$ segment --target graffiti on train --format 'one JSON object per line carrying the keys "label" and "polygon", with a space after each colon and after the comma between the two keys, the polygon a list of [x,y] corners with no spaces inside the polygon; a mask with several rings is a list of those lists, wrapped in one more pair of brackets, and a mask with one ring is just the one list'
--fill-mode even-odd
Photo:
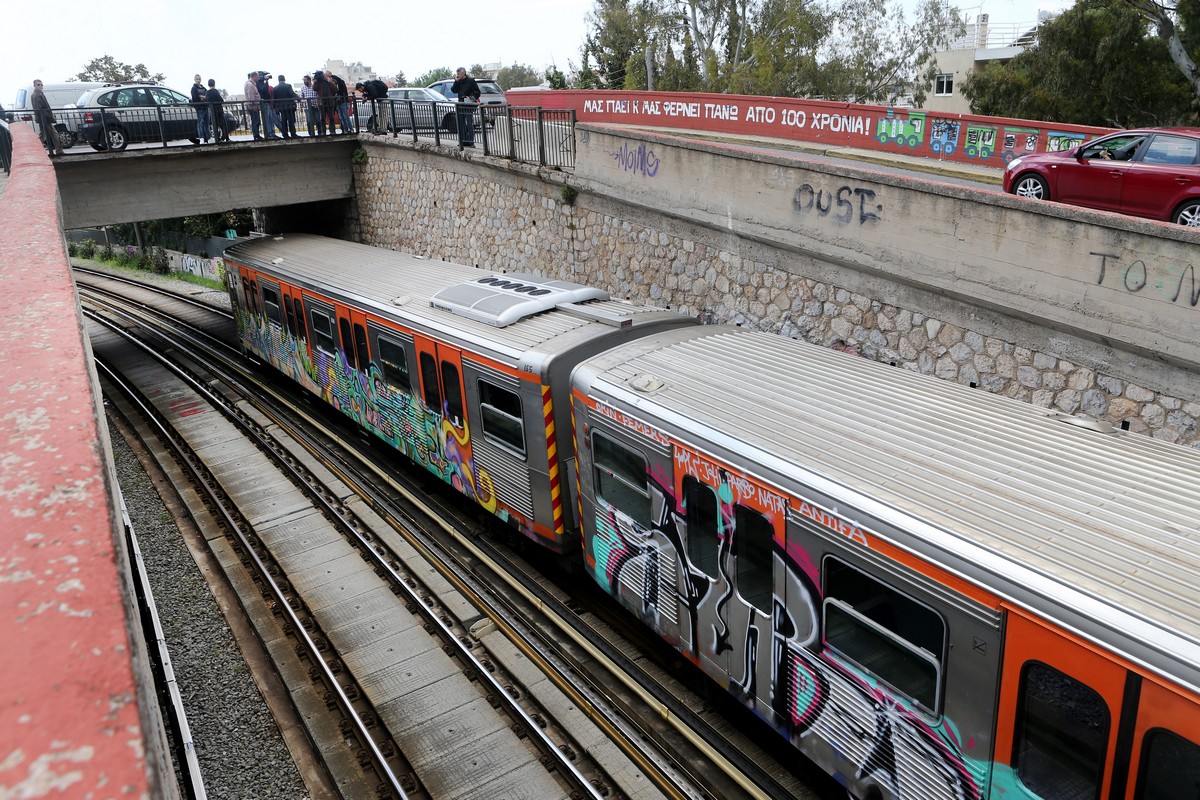
{"label": "graffiti on train", "polygon": [[1152,295],[1171,303],[1185,303],[1194,308],[1200,301],[1200,283],[1197,278],[1195,265],[1188,263],[1148,263],[1143,259],[1127,260],[1119,254],[1090,252],[1097,260],[1098,274],[1097,285],[1105,285],[1122,290],[1130,294],[1141,294]]}
{"label": "graffiti on train", "polygon": [[830,219],[840,225],[848,225],[855,222],[861,226],[880,222],[882,218],[883,205],[876,200],[876,192],[868,188],[843,185],[835,189],[814,186],[809,183],[804,183],[795,190],[792,201],[793,210],[802,215]]}
{"label": "graffiti on train", "polygon": [[[649,470],[650,508],[662,510],[647,526],[603,502],[597,502],[595,533],[587,543],[589,563],[601,585],[714,678],[723,681],[734,696],[770,721],[802,749],[810,737],[842,755],[852,765],[848,780],[869,781],[887,788],[891,797],[927,800],[980,800],[986,766],[968,756],[952,719],[933,721],[919,707],[829,651],[820,638],[821,596],[818,570],[807,552],[786,550],[776,536],[771,545],[770,573],[785,576],[782,595],[773,593],[762,610],[743,599],[737,581],[743,573],[733,546],[737,526],[750,518],[740,506],[771,494],[769,487],[746,488],[756,480],[702,467],[707,460],[692,454],[674,462],[692,473],[682,480],[705,478],[704,489],[715,496],[717,536],[702,564],[692,564],[697,544],[689,541],[687,499],[696,495],[673,485],[672,478]],[[782,531],[782,511],[766,517]],[[771,499],[761,504],[764,511],[781,504]],[[706,483],[714,474],[719,484]]]}

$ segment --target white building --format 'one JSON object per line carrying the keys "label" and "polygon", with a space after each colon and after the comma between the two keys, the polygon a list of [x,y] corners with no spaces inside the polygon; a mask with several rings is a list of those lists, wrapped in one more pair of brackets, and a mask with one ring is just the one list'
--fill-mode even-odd
{"label": "white building", "polygon": [[934,55],[938,73],[932,86],[928,87],[924,110],[954,114],[970,114],[969,102],[961,93],[961,83],[971,72],[984,68],[988,62],[1007,61],[1037,42],[1037,26],[1053,17],[1054,13],[1042,11],[1036,23],[1011,23],[991,25],[987,14],[978,15],[975,23],[967,25],[965,34],[952,42],[946,50]]}

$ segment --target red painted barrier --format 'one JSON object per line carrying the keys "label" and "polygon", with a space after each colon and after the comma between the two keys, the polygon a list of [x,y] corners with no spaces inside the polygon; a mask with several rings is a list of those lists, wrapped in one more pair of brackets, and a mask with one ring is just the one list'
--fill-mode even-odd
{"label": "red painted barrier", "polygon": [[3,389],[0,393],[0,692],[0,797],[109,798],[150,796],[145,751],[114,540],[114,510],[92,373],[61,227],[54,168],[30,126],[13,123],[14,153],[12,171],[0,200],[0,279],[0,351],[3,355]]}
{"label": "red painted barrier", "polygon": [[562,90],[512,94],[509,102],[575,110],[579,122],[617,123],[767,137],[914,155],[1000,167],[1024,153],[1064,150],[1112,129],[1014,119],[950,114],[920,110],[775,97],[716,94],[628,91]]}

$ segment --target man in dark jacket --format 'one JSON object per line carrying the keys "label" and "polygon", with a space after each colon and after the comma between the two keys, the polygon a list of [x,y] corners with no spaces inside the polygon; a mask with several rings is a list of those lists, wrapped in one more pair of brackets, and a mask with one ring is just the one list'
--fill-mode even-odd
{"label": "man in dark jacket", "polygon": [[481,93],[477,83],[462,66],[456,70],[456,79],[451,87],[451,91],[457,95],[459,100],[457,116],[457,124],[460,148],[474,148],[474,123],[475,105],[479,101]]}
{"label": "man in dark jacket", "polygon": [[318,70],[314,72],[313,80],[314,88],[317,93],[320,108],[321,120],[318,126],[320,136],[325,136],[327,131],[331,135],[335,132],[336,110],[336,100],[334,86],[327,78],[323,71]]}
{"label": "man in dark jacket", "polygon": [[205,102],[206,90],[202,82],[201,74],[196,74],[191,89],[191,100],[197,114],[197,139],[204,143],[208,142],[210,135],[210,111]]}
{"label": "man in dark jacket", "polygon": [[214,141],[218,144],[229,142],[229,131],[223,108],[224,97],[216,87],[215,79],[209,78],[208,83],[208,88],[204,96],[204,100],[212,118]]}
{"label": "man in dark jacket", "polygon": [[55,127],[56,120],[48,100],[43,91],[43,84],[41,80],[34,80],[34,89],[31,99],[31,107],[34,113],[34,117],[40,129],[40,134],[51,158],[62,156],[64,152]]}
{"label": "man in dark jacket", "polygon": [[279,126],[279,119],[274,107],[272,87],[269,82],[271,75],[265,71],[260,71],[256,85],[262,101],[262,113],[265,138],[271,140],[281,138],[274,133]]}
{"label": "man in dark jacket", "polygon": [[331,81],[334,91],[337,114],[343,134],[350,132],[349,95],[347,86],[344,80],[335,74],[327,73],[327,79]]}
{"label": "man in dark jacket", "polygon": [[274,100],[281,124],[281,133],[284,138],[297,138],[295,122],[297,96],[290,84],[285,81],[285,76],[281,74],[274,89]]}
{"label": "man in dark jacket", "polygon": [[371,110],[368,125],[368,130],[373,133],[378,133],[376,122],[380,107],[378,102],[387,99],[387,85],[378,79],[373,79],[366,82],[358,82],[355,88],[363,93],[364,98],[369,101]]}

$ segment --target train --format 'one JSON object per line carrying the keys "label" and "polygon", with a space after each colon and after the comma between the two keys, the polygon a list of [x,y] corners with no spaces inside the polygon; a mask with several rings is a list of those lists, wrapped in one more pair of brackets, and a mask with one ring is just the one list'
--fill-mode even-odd
{"label": "train", "polygon": [[243,352],[268,363],[525,536],[577,564],[614,599],[859,799],[1193,800],[1200,785],[1200,452],[1096,421],[777,335],[699,321],[676,311],[632,304],[571,280],[487,270],[302,233],[236,243],[224,257]]}

